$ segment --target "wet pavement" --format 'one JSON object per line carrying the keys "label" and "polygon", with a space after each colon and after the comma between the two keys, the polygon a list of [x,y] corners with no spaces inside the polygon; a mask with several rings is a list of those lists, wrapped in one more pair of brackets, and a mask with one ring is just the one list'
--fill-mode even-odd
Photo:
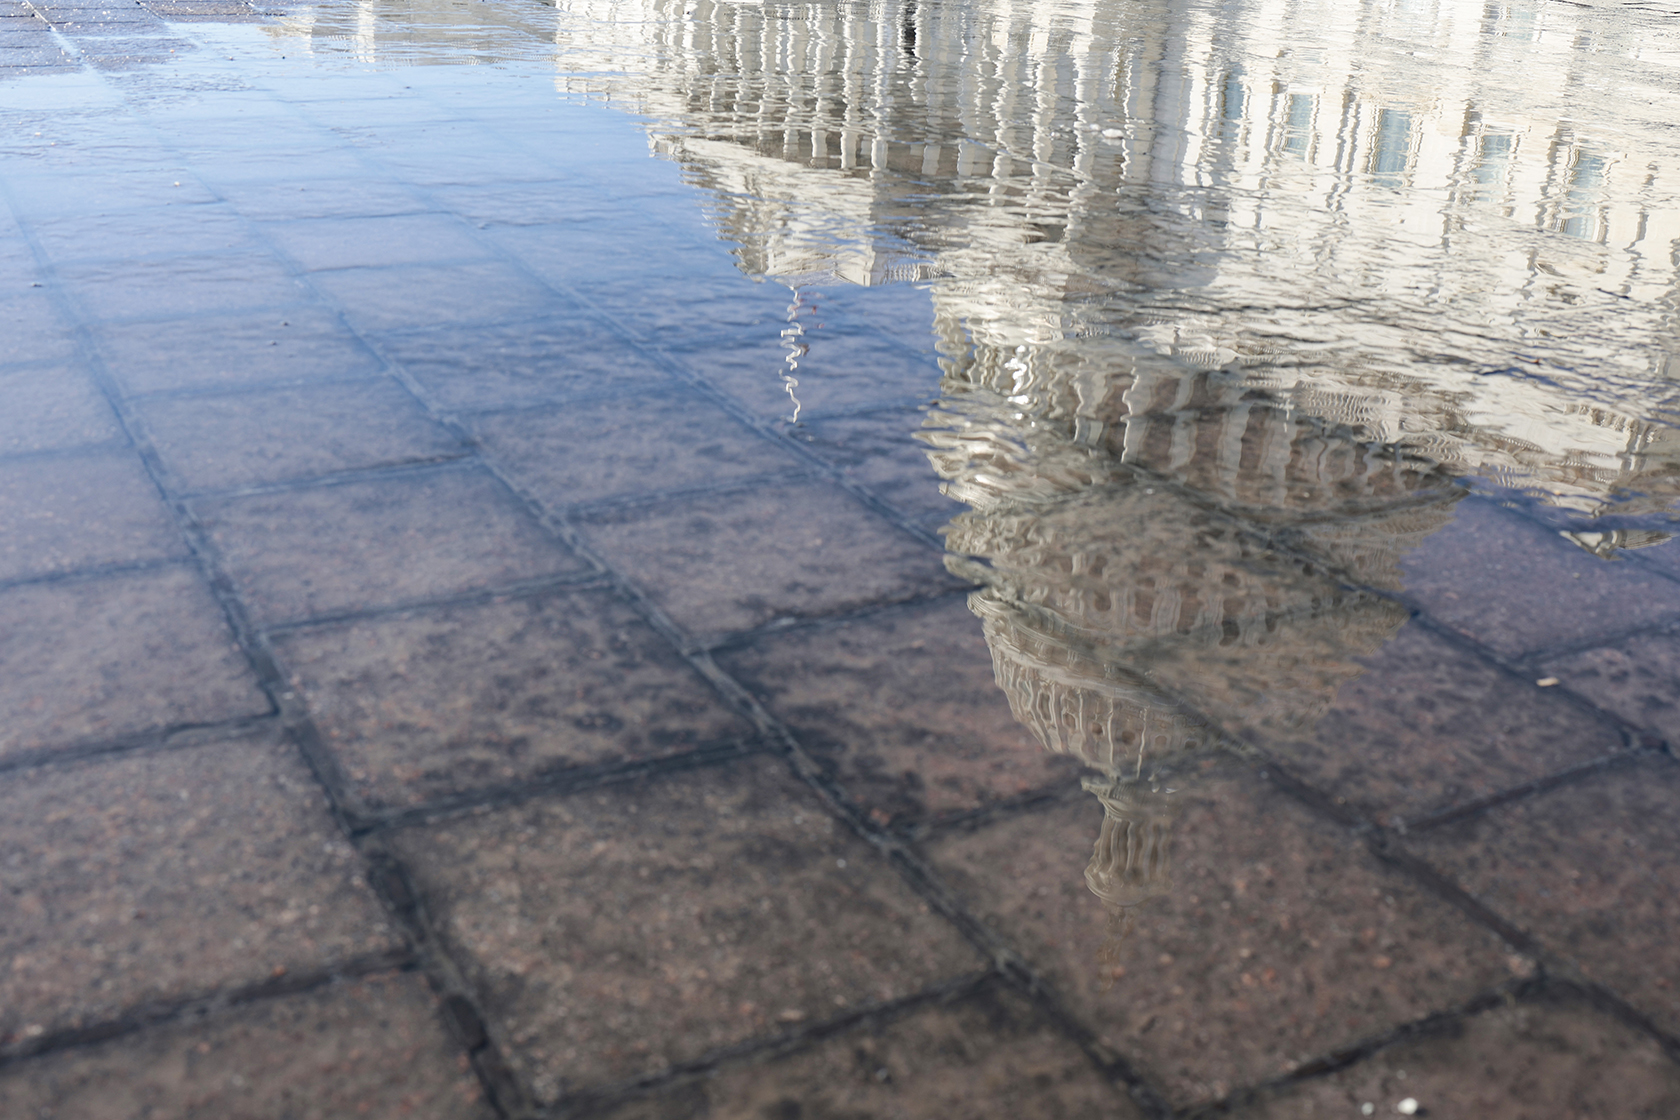
{"label": "wet pavement", "polygon": [[233,1],[0,3],[0,917],[0,1117],[1012,1118],[1671,1117],[1680,1113],[1680,528],[1680,10],[1658,3],[1089,3],[337,2],[257,9]]}

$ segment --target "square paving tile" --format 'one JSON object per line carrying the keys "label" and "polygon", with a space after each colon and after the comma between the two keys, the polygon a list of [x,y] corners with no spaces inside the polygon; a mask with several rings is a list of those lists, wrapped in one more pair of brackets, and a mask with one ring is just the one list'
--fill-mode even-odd
{"label": "square paving tile", "polygon": [[16,460],[0,469],[0,522],[6,529],[0,540],[0,581],[53,574],[101,566],[183,557],[188,551],[174,520],[136,455],[127,448],[81,454]]}
{"label": "square paving tile", "polygon": [[371,374],[380,371],[382,363],[337,317],[319,306],[295,306],[283,309],[150,322],[105,325],[94,330],[97,346],[122,392],[131,395],[168,390],[259,385],[278,382],[315,381]]}
{"label": "square paving tile", "polygon": [[306,994],[267,999],[207,1016],[197,1016],[132,1035],[0,1068],[0,1111],[9,1116],[137,1118],[155,1116],[186,1120],[227,1120],[232,1117],[266,1116],[321,1120],[358,1116],[412,1116],[487,1120],[492,1115],[464,1054],[446,1035],[439,1022],[435,998],[417,973],[387,973],[329,985]]}
{"label": "square paving tile", "polygon": [[564,768],[659,756],[750,733],[747,723],[724,706],[711,687],[631,610],[606,591],[547,594],[415,612],[288,632],[275,641],[292,686],[304,696],[331,749],[343,764],[355,804],[364,809],[399,807],[488,785],[501,785]]}
{"label": "square paving tile", "polygon": [[231,180],[218,183],[218,192],[236,209],[250,219],[260,221],[338,217],[372,217],[424,212],[430,209],[416,198],[412,189],[393,178],[383,179],[364,170],[342,178],[316,173],[303,176],[273,176],[249,181]]}
{"label": "square paving tile", "polygon": [[258,248],[241,217],[223,203],[145,208],[120,206],[70,213],[34,222],[33,231],[45,254],[59,263],[105,260],[115,257],[129,260],[155,255],[176,255],[184,253],[216,253],[236,250],[243,254]]}
{"label": "square paving tile", "polygon": [[678,383],[650,357],[579,307],[562,307],[546,318],[528,322],[457,326],[381,336],[380,344],[442,407],[470,412],[544,404],[583,394],[610,392],[633,387],[652,395],[671,391]]}
{"label": "square paving tile", "polygon": [[940,492],[941,479],[928,459],[928,446],[914,437],[923,427],[924,413],[918,410],[893,410],[865,415],[819,420],[795,431],[793,437],[807,444],[819,457],[840,468],[847,480],[865,487],[907,517],[934,527],[957,515],[967,507]]}
{"label": "square paving tile", "polygon": [[260,715],[271,708],[231,635],[223,613],[197,572],[181,566],[105,578],[20,585],[0,593],[0,617],[7,621],[0,638],[0,710],[9,714],[0,728],[0,759],[87,741],[111,740],[147,731]]}
{"label": "square paving tile", "polygon": [[1560,680],[1560,685],[1638,727],[1659,734],[1671,747],[1680,746],[1680,635],[1672,632],[1636,635],[1610,645],[1543,662],[1540,672]]}
{"label": "square paving tile", "polygon": [[1401,1116],[1397,1106],[1409,1099],[1417,1103],[1416,1116],[1489,1120],[1538,1120],[1545,1117],[1568,1117],[1572,1120],[1660,1120],[1680,1114],[1680,1071],[1653,1040],[1576,1002],[1548,999],[1497,1008],[1473,1017],[1453,1029],[1396,1045],[1348,1068],[1300,1084],[1229,1112],[1240,1120],[1341,1120],[1362,1115],[1369,1104],[1373,1116]]}
{"label": "square paving tile", "polygon": [[307,297],[308,291],[271,255],[261,252],[189,255],[161,260],[90,262],[64,266],[59,269],[60,283],[87,314],[97,319],[160,318],[294,304]]}
{"label": "square paving tile", "polygon": [[606,562],[629,574],[678,625],[707,641],[779,619],[824,614],[961,586],[943,570],[939,552],[868,509],[843,490],[825,483],[809,482],[701,496],[661,505],[595,514],[581,528]]}
{"label": "square paving tile", "polygon": [[1508,976],[1507,952],[1494,937],[1375,861],[1356,837],[1313,816],[1251,772],[1211,763],[1208,772],[1179,775],[1178,790],[1127,808],[1133,828],[1165,831],[1163,869],[1126,886],[1140,893],[1166,891],[1130,906],[1124,921],[1111,918],[1082,875],[1100,834],[1112,852],[1118,840],[1101,831],[1105,811],[1093,798],[1015,815],[975,832],[956,831],[929,844],[928,855],[978,915],[997,929],[1059,990],[1071,1009],[1178,1105],[1222,1096],[1235,1088],[1277,1076],[1307,1060],[1461,1001]]}
{"label": "square paving tile", "polygon": [[325,218],[265,224],[262,232],[302,268],[310,271],[356,267],[377,267],[485,257],[486,250],[459,221],[443,214],[425,214]]}
{"label": "square paving tile", "polygon": [[137,1005],[189,998],[401,950],[402,945],[361,876],[361,860],[332,823],[325,798],[293,747],[264,734],[13,773],[0,782],[0,828],[9,857],[0,867],[7,905],[0,913],[0,946],[11,965],[0,977],[0,1044],[110,1019]]}
{"label": "square paving tile", "polygon": [[1416,836],[1407,843],[1497,913],[1534,935],[1544,947],[1573,961],[1593,979],[1610,987],[1668,1032],[1680,1031],[1680,948],[1672,934],[1680,925],[1680,767],[1665,757],[1614,770],[1540,796],[1500,807],[1470,820]]}
{"label": "square paving tile", "polygon": [[272,623],[424,600],[582,570],[583,564],[539,525],[491,476],[480,471],[449,468],[234,498],[201,500],[194,508],[214,539],[258,621]]}
{"label": "square paving tile", "polygon": [[717,662],[793,729],[802,744],[830,767],[850,798],[868,808],[878,822],[902,823],[975,808],[991,801],[1070,781],[1080,765],[1068,756],[1049,753],[1012,715],[1008,698],[999,687],[981,626],[960,595],[898,607],[833,624],[762,636],[746,647],[719,652]]}
{"label": "square paving tile", "polygon": [[346,268],[312,275],[311,283],[340,305],[348,322],[367,331],[390,331],[419,328],[447,322],[488,322],[536,317],[551,310],[558,299],[551,291],[513,267],[497,261],[474,261],[456,264],[409,265],[380,268]]}
{"label": "square paving tile", "polygon": [[1428,538],[1403,560],[1406,592],[1437,618],[1507,656],[1519,656],[1563,644],[1573,644],[1680,615],[1680,583],[1627,561],[1603,560],[1564,539],[1561,535],[1480,498],[1460,501],[1456,521]]}
{"label": "square paving tile", "polygon": [[936,1117],[969,1120],[1129,1120],[1142,1115],[1125,1095],[1102,1077],[1081,1051],[1046,1023],[1033,1007],[1013,992],[990,985],[967,999],[939,1004],[888,1020],[869,1019],[793,1055],[724,1066],[700,1079],[649,1098],[634,1100],[604,1114],[603,1120],[697,1120],[726,1117]]}
{"label": "square paving tile", "polygon": [[777,757],[762,757],[525,805],[429,829],[399,832],[390,840],[417,880],[424,902],[506,1040],[510,1062],[545,1105],[577,1090],[624,1082],[794,1023],[827,1019],[859,1004],[897,999],[982,967],[981,957],[940,920],[866,844],[832,819]]}
{"label": "square paving tile", "polygon": [[423,407],[395,380],[385,380],[183,398],[153,398],[135,404],[155,448],[174,476],[174,484],[186,490],[218,489],[296,479],[340,471],[433,460],[465,454],[463,443],[429,417]]}
{"label": "square paving tile", "polygon": [[754,476],[808,471],[809,465],[700,396],[683,390],[665,390],[628,397],[576,402],[555,408],[495,414],[477,418],[472,427],[486,455],[506,470],[510,477],[551,510],[577,503],[701,486]]}
{"label": "square paving tile", "polygon": [[33,289],[24,294],[0,297],[0,336],[6,339],[5,360],[9,362],[67,361],[76,351],[74,335],[45,291]]}
{"label": "square paving tile", "polygon": [[69,448],[123,439],[121,430],[105,398],[89,377],[69,366],[49,365],[8,369],[0,368],[0,399],[7,401],[5,409],[0,411],[0,455]]}
{"label": "square paving tile", "polygon": [[1311,784],[1346,801],[1365,814],[1388,820],[1413,818],[1494,793],[1624,748],[1622,736],[1615,727],[1555,690],[1541,689],[1469,654],[1417,624],[1409,624],[1363,663],[1365,671],[1340,686],[1327,710],[1300,734],[1259,735],[1258,743]]}

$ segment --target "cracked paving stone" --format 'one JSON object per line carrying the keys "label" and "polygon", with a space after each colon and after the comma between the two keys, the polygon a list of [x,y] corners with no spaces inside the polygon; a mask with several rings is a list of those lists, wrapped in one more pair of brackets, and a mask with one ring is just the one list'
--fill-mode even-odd
{"label": "cracked paving stone", "polygon": [[425,905],[503,1038],[509,1061],[541,1102],[636,1079],[730,1045],[828,1019],[861,1005],[897,999],[985,967],[981,959],[873,850],[832,817],[777,757],[762,756],[485,813],[436,827],[401,831],[389,840],[415,879]]}

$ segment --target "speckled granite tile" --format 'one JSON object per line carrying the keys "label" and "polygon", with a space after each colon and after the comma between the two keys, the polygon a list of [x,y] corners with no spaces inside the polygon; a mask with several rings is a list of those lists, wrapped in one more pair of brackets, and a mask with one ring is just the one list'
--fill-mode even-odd
{"label": "speckled granite tile", "polygon": [[341,471],[428,461],[466,453],[462,442],[428,417],[424,409],[397,382],[385,380],[220,395],[142,400],[135,405],[156,450],[180,487],[190,490],[223,489],[302,478]]}
{"label": "speckled granite tile", "polygon": [[25,459],[8,463],[0,474],[0,581],[48,575],[104,566],[186,557],[187,547],[179,529],[137,456],[130,450],[118,449],[72,455]]}
{"label": "speckled granite tile", "polygon": [[1237,1120],[1340,1120],[1361,1115],[1368,1104],[1376,1116],[1402,1115],[1398,1106],[1407,1099],[1416,1102],[1415,1116],[1485,1120],[1541,1120],[1563,1116],[1575,1120],[1660,1120],[1680,1114],[1680,1069],[1653,1040],[1577,1002],[1547,999],[1499,1007],[1462,1021],[1449,1030],[1390,1047],[1346,1069],[1305,1082],[1231,1110]]}
{"label": "speckled granite tile", "polygon": [[122,432],[110,407],[90,378],[70,365],[55,365],[0,369],[0,398],[8,403],[0,413],[0,454],[15,454],[75,447],[123,439]]}
{"label": "speckled granite tile", "polygon": [[1627,561],[1603,560],[1565,540],[1561,535],[1480,498],[1460,501],[1454,522],[1430,537],[1404,559],[1405,591],[1434,616],[1503,654],[1517,656],[1680,615],[1680,583]]}
{"label": "speckled granite tile", "polygon": [[1535,688],[1531,680],[1514,678],[1415,624],[1408,624],[1377,652],[1363,660],[1364,672],[1341,685],[1326,711],[1301,735],[1259,735],[1258,742],[1306,781],[1372,817],[1390,822],[1439,811],[1623,749],[1623,737],[1613,725],[1553,690]]}
{"label": "speckled granite tile", "polygon": [[954,832],[929,844],[928,855],[974,911],[998,930],[1061,992],[1071,1009],[1178,1105],[1218,1098],[1236,1088],[1280,1075],[1309,1059],[1461,1001],[1509,976],[1508,952],[1495,938],[1371,858],[1359,838],[1314,816],[1251,772],[1210,762],[1211,770],[1174,777],[1177,794],[1146,796],[1114,821],[1129,821],[1143,848],[1166,856],[1136,859],[1128,876],[1117,876],[1115,859],[1097,862],[1098,881],[1128,893],[1124,920],[1112,917],[1081,875],[1100,835],[1109,856],[1126,851],[1124,826],[1115,837],[1103,830],[1104,810],[1094,798],[1015,815],[975,832]]}
{"label": "speckled granite tile", "polygon": [[26,585],[0,592],[0,617],[6,620],[0,636],[0,708],[8,717],[0,726],[0,757],[180,726],[259,715],[271,710],[219,607],[196,571],[172,566],[159,570],[104,578]]}
{"label": "speckled granite tile", "polygon": [[637,1078],[725,1046],[873,1001],[892,1000],[984,967],[980,957],[933,913],[868,846],[831,818],[777,757],[761,757],[504,809],[432,828],[400,831],[389,840],[417,880],[425,904],[507,1041],[509,1060],[541,1101]]}
{"label": "speckled granite tile", "polygon": [[283,1117],[287,1120],[334,1120],[354,1116],[411,1116],[486,1120],[493,1115],[465,1055],[439,1024],[437,1001],[418,974],[382,973],[296,995],[272,998],[146,1030],[141,1033],[0,1068],[0,1112],[6,1116],[138,1120],[167,1116],[176,1120],[227,1120],[232,1117]]}
{"label": "speckled granite tile", "polygon": [[602,1113],[603,1120],[716,1120],[751,1117],[883,1118],[936,1117],[969,1120],[1128,1120],[1142,1115],[1123,1092],[1099,1074],[1086,1056],[1016,993],[990,985],[966,999],[942,1003],[890,1019],[869,1019],[791,1055],[724,1066],[700,1079]]}
{"label": "speckled granite tile", "polygon": [[1543,795],[1503,806],[1464,822],[1413,837],[1406,843],[1497,913],[1533,934],[1544,947],[1573,961],[1593,979],[1608,986],[1666,1030],[1680,1032],[1680,947],[1671,934],[1680,927],[1680,769],[1669,758],[1653,758],[1603,773]]}
{"label": "speckled granite tile", "polygon": [[579,526],[607,562],[628,573],[654,601],[691,634],[708,641],[784,618],[818,615],[960,587],[942,568],[939,553],[832,485],[813,482],[760,488],[593,515]]}
{"label": "speckled granite tile", "polygon": [[422,611],[294,631],[279,636],[275,644],[291,684],[303,695],[332,752],[342,762],[356,806],[364,810],[398,807],[487,785],[502,785],[561,768],[680,753],[699,744],[748,735],[751,729],[663,639],[608,591],[547,594]]}
{"label": "speckled granite tile", "polygon": [[583,563],[547,532],[492,476],[480,470],[451,468],[239,497],[199,500],[193,507],[224,556],[234,579],[259,622],[270,623],[438,597],[583,570]]}
{"label": "speckled granite tile", "polygon": [[1608,645],[1543,662],[1540,672],[1558,679],[1561,686],[1642,729],[1654,733],[1673,747],[1680,746],[1680,633],[1669,632],[1634,636]]}
{"label": "speckled granite tile", "polygon": [[759,434],[700,396],[683,390],[573,403],[552,409],[499,413],[478,418],[471,427],[487,457],[505,470],[510,478],[547,507],[559,510],[570,504],[710,485],[758,475],[785,474],[810,469],[791,452]]}
{"label": "speckled granite tile", "polygon": [[845,478],[872,491],[878,498],[911,519],[934,526],[956,515],[966,507],[940,492],[941,479],[928,460],[928,446],[914,437],[922,428],[925,414],[918,410],[895,409],[889,411],[819,420],[794,430],[794,438],[804,442],[815,454],[840,469]]}
{"label": "speckled granite tile", "polygon": [[719,652],[717,661],[793,729],[804,747],[824,762],[852,800],[868,808],[879,824],[900,824],[965,810],[1071,779],[1080,767],[1068,756],[1049,753],[1012,715],[1007,697],[998,686],[980,624],[959,594],[924,604],[904,605],[835,624],[762,636],[746,647]]}
{"label": "speckled granite tile", "polygon": [[0,1044],[112,1019],[135,1005],[165,1003],[402,950],[402,944],[361,876],[361,860],[333,824],[324,795],[292,746],[260,733],[184,748],[15,772],[0,782],[0,849],[9,853],[0,869],[6,906],[0,910],[0,952],[11,964],[0,976]]}

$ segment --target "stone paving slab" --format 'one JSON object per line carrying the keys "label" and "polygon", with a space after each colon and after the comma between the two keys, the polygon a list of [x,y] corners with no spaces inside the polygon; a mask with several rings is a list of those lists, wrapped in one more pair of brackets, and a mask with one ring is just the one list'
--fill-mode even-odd
{"label": "stone paving slab", "polygon": [[0,614],[8,621],[0,645],[0,708],[9,714],[0,728],[0,760],[27,757],[89,743],[107,742],[173,727],[215,723],[266,714],[272,707],[234,641],[223,612],[196,571],[174,565],[97,579],[28,584],[0,591]]}
{"label": "stone paving slab", "polygon": [[[1454,522],[1433,535],[1404,559],[1406,593],[1435,617],[1506,656],[1517,657],[1563,643],[1578,643],[1680,616],[1680,584],[1638,564],[1603,561],[1546,528],[1484,500],[1472,497],[1459,504]],[[1545,609],[1537,609],[1536,588],[1546,588]]]}
{"label": "stone paving slab", "polygon": [[1569,1117],[1573,1120],[1659,1120],[1680,1112],[1680,1070],[1651,1038],[1577,1001],[1553,998],[1494,1008],[1452,1025],[1446,1030],[1387,1048],[1355,1066],[1291,1087],[1226,1113],[1240,1120],[1340,1120],[1364,1114],[1366,1104],[1376,1116],[1402,1115],[1397,1106],[1408,1099],[1417,1103],[1416,1116],[1473,1117],[1477,1120],[1537,1120],[1541,1117]]}
{"label": "stone paving slab", "polygon": [[1590,779],[1409,840],[1408,845],[1459,883],[1475,898],[1618,995],[1670,1033],[1680,1033],[1680,953],[1671,934],[1680,920],[1680,828],[1671,811],[1680,792],[1680,768],[1663,756],[1611,770]]}
{"label": "stone paving slab", "polygon": [[494,588],[519,582],[583,572],[584,564],[550,534],[497,482],[483,470],[450,468],[233,498],[200,500],[193,505],[260,623],[279,623]]}
{"label": "stone paving slab", "polygon": [[1637,635],[1606,646],[1544,661],[1539,670],[1548,677],[1558,678],[1561,686],[1638,727],[1647,729],[1666,741],[1671,751],[1680,747],[1680,636],[1670,631]]}
{"label": "stone paving slab", "polygon": [[468,451],[460,439],[435,422],[402,386],[389,378],[369,381],[218,395],[144,400],[133,406],[151,444],[180,490],[215,490],[304,479],[347,471],[430,462],[463,456]]}
{"label": "stone paving slab", "polygon": [[461,1048],[442,1030],[436,999],[414,973],[382,973],[182,1020],[145,1032],[0,1068],[0,1112],[8,1116],[121,1120],[227,1120],[231,1117],[283,1117],[287,1120],[338,1120],[358,1116],[485,1120],[494,1116]]}
{"label": "stone paving slab", "polygon": [[795,732],[804,747],[826,766],[846,795],[881,824],[904,825],[972,809],[1055,785],[1071,783],[1080,768],[1070,757],[1048,753],[1013,716],[1007,699],[995,683],[992,659],[963,595],[952,595],[927,603],[894,608],[834,624],[762,636],[745,647],[718,652],[717,662]]}
{"label": "stone paving slab", "polygon": [[474,421],[471,428],[485,456],[502,468],[513,482],[552,511],[575,504],[643,495],[650,491],[706,487],[757,476],[786,475],[808,471],[810,465],[742,423],[714,403],[692,392],[667,390],[602,400],[574,402],[558,408],[484,415]]}
{"label": "stone paving slab", "polygon": [[845,830],[776,757],[761,757],[514,807],[431,828],[397,832],[388,841],[417,881],[421,899],[505,1040],[508,1060],[542,1103],[646,1076],[727,1046],[836,1016],[871,1003],[896,1000],[984,967],[980,956],[929,910],[871,848]]}
{"label": "stone paving slab", "polygon": [[364,812],[409,807],[432,799],[510,785],[563,769],[672,755],[708,743],[749,736],[751,729],[663,639],[612,594],[597,590],[553,593],[420,611],[287,632],[274,642],[289,683],[302,697],[349,781],[349,804]]}
{"label": "stone paving slab", "polygon": [[1175,779],[1177,816],[1171,828],[1170,892],[1137,904],[1125,923],[1111,917],[1081,877],[1104,815],[1093,798],[1022,813],[973,831],[955,830],[926,844],[927,856],[979,916],[1005,935],[1055,986],[1072,1010],[1179,1106],[1216,1099],[1241,1086],[1281,1076],[1308,1059],[1374,1036],[1467,998],[1509,977],[1508,949],[1454,910],[1372,859],[1359,838],[1314,816],[1254,774],[1217,766]]}
{"label": "stone paving slab", "polygon": [[602,1113],[603,1120],[709,1120],[727,1117],[960,1117],[964,1120],[1097,1120],[1138,1120],[1143,1114],[1028,1002],[1005,988],[989,987],[967,998],[941,1003],[894,1018],[872,1018],[780,1060],[725,1065],[703,1078]]}
{"label": "stone paving slab", "polygon": [[0,479],[0,522],[7,527],[0,545],[0,582],[110,566],[186,558],[187,547],[156,487],[135,454],[125,448],[69,455],[34,458],[9,463]]}
{"label": "stone paving slab", "polygon": [[384,364],[331,311],[317,304],[294,304],[272,309],[180,319],[103,325],[91,331],[97,350],[124,395],[166,391],[325,381],[380,373]]}
{"label": "stone paving slab", "polygon": [[0,367],[0,397],[7,401],[7,408],[0,412],[0,455],[65,449],[117,441],[123,436],[112,410],[91,379],[72,365]]}
{"label": "stone paving slab", "polygon": [[798,482],[594,514],[580,525],[589,544],[619,570],[634,572],[639,585],[677,624],[701,641],[712,641],[783,618],[806,617],[952,589],[961,585],[944,572],[938,553],[837,487],[824,482]]}
{"label": "stone paving slab", "polygon": [[1625,740],[1617,728],[1560,693],[1536,688],[1532,680],[1513,677],[1475,658],[1415,622],[1404,627],[1374,654],[1361,660],[1365,671],[1342,684],[1324,713],[1300,737],[1279,730],[1254,736],[1256,742],[1305,780],[1359,812],[1391,824],[1444,810],[1622,750]]}
{"label": "stone paving slab", "polygon": [[177,749],[9,773],[0,778],[0,848],[9,853],[0,867],[6,905],[0,912],[0,951],[10,963],[0,977],[0,1048],[107,1021],[148,1005],[165,1005],[214,993],[400,954],[406,949],[363,879],[360,862],[329,816],[327,801],[293,747],[270,734],[254,733]]}
{"label": "stone paving slab", "polygon": [[928,468],[927,448],[913,437],[923,427],[924,413],[920,410],[896,409],[817,421],[795,430],[794,437],[825,461],[840,469],[844,478],[867,489],[908,518],[931,531],[966,508],[941,492],[939,481]]}

